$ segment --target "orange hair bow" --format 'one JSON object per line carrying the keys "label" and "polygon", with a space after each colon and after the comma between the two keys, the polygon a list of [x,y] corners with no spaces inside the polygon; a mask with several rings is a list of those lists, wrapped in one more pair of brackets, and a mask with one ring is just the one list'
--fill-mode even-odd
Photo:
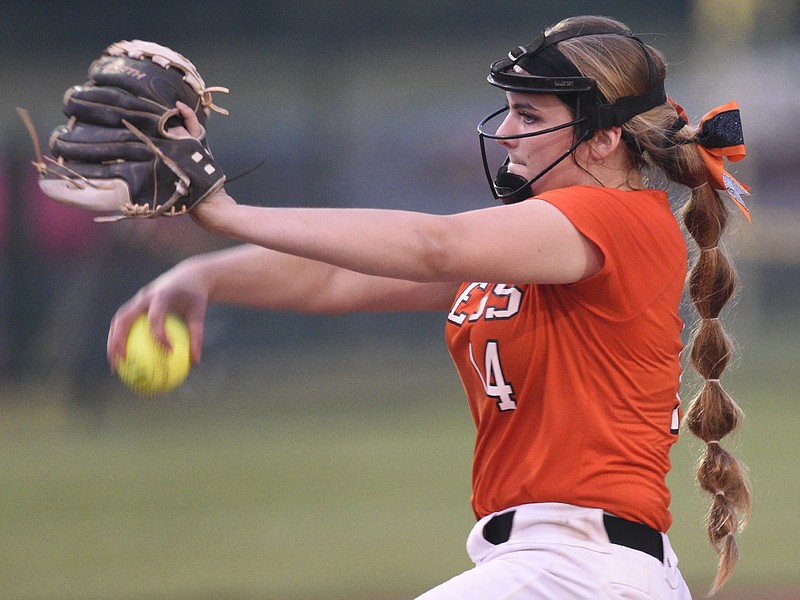
{"label": "orange hair bow", "polygon": [[[695,142],[710,175],[710,184],[716,190],[724,190],[742,212],[749,222],[751,221],[749,211],[742,198],[749,195],[750,188],[737,181],[724,167],[724,158],[734,163],[742,160],[746,154],[739,110],[737,101],[731,101],[712,110],[703,117],[695,135]],[[688,125],[689,121],[683,108],[672,100],[668,99],[680,116]]]}

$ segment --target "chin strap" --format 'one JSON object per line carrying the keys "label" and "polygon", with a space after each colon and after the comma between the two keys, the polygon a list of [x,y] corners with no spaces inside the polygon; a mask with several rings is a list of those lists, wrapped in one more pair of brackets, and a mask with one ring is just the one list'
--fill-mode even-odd
{"label": "chin strap", "polygon": [[523,177],[512,173],[508,172],[508,166],[510,159],[507,157],[505,161],[499,169],[493,184],[496,197],[501,200],[504,204],[513,204],[533,196],[531,183]]}

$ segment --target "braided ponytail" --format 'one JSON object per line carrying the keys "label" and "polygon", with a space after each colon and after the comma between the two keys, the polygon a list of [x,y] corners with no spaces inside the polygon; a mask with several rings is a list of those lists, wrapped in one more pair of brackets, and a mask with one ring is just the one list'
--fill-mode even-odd
{"label": "braided ponytail", "polygon": [[721,385],[719,379],[732,357],[732,344],[719,319],[719,313],[735,292],[736,280],[734,268],[718,243],[727,219],[727,205],[708,184],[695,190],[683,210],[683,219],[688,232],[701,248],[689,272],[688,281],[689,294],[701,320],[691,339],[690,362],[705,381],[701,389],[691,401],[684,418],[687,428],[707,444],[697,468],[697,476],[701,488],[713,496],[708,521],[708,535],[713,548],[719,556],[719,566],[710,594],[717,592],[730,576],[739,556],[735,535],[747,522],[751,509],[750,491],[745,467],[741,461],[722,447],[719,442],[738,427],[743,417],[741,409]]}
{"label": "braided ponytail", "polygon": [[[715,594],[729,578],[739,557],[738,547],[734,536],[745,526],[751,511],[750,487],[745,465],[719,443],[722,439],[737,429],[743,419],[743,411],[722,386],[720,380],[733,355],[733,345],[720,320],[720,314],[737,290],[737,274],[721,243],[729,215],[728,204],[709,183],[709,174],[694,142],[695,132],[685,125],[676,129],[669,125],[663,126],[665,117],[675,123],[677,114],[670,104],[650,112],[662,114],[640,115],[641,123],[633,124],[631,133],[646,152],[645,159],[651,164],[661,169],[669,179],[692,188],[691,196],[682,209],[682,219],[688,233],[698,247],[686,278],[688,294],[699,317],[689,341],[689,362],[704,380],[702,387],[690,401],[684,417],[684,426],[707,444],[697,465],[697,476],[700,487],[712,497],[707,526],[709,540],[719,559],[719,566],[708,596]],[[654,123],[655,119],[661,120],[661,127]]]}
{"label": "braided ponytail", "polygon": [[[632,118],[622,126],[622,135],[629,152],[633,168],[640,170],[655,168],[672,181],[691,188],[691,196],[682,209],[682,218],[687,231],[696,244],[698,249],[690,267],[686,283],[689,295],[699,317],[690,340],[689,361],[705,381],[691,401],[684,417],[685,427],[707,444],[697,466],[697,478],[702,489],[712,496],[708,519],[708,538],[719,559],[719,566],[708,596],[715,594],[729,578],[738,559],[738,548],[734,535],[743,528],[750,516],[751,500],[747,471],[743,463],[719,444],[723,438],[737,429],[743,417],[742,410],[721,385],[720,378],[731,360],[733,345],[718,316],[737,290],[736,271],[720,244],[729,215],[727,203],[710,184],[711,175],[696,145],[696,132],[679,117],[675,106],[669,102]],[[641,92],[647,79],[647,64],[637,43],[619,36],[587,36],[562,41],[558,47],[584,74],[595,79],[601,92],[609,101]],[[656,49],[646,46],[662,80],[665,76],[665,61]],[[597,20],[618,25],[616,21],[600,17],[590,17],[594,25]]]}
{"label": "braided ponytail", "polygon": [[712,497],[707,526],[709,540],[719,559],[718,569],[708,596],[718,592],[731,575],[739,556],[738,546],[734,537],[747,523],[751,510],[751,498],[747,470],[743,463],[719,444],[723,438],[736,430],[743,419],[743,411],[722,386],[720,380],[733,355],[733,345],[720,320],[720,314],[737,290],[736,271],[720,242],[729,217],[728,202],[709,184],[709,174],[694,142],[695,132],[685,125],[676,130],[669,125],[664,128],[664,118],[676,122],[675,108],[668,104],[638,117],[642,122],[634,124],[630,133],[645,151],[645,161],[660,168],[669,179],[692,188],[691,196],[682,209],[682,219],[688,233],[698,247],[686,278],[688,294],[699,317],[689,341],[689,362],[704,380],[702,387],[690,401],[684,417],[685,427],[707,444],[697,465],[697,476],[700,487]]}

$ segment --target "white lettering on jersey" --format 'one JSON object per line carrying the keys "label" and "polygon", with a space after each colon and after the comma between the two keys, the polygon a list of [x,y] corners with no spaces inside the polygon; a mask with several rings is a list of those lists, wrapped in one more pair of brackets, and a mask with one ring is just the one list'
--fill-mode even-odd
{"label": "white lettering on jersey", "polygon": [[[476,321],[483,317],[487,320],[511,318],[519,312],[523,294],[521,289],[513,285],[499,284],[494,285],[490,293],[484,295],[477,309],[471,314],[459,310],[468,302],[473,292],[477,289],[486,292],[489,283],[470,283],[457,298],[448,316],[448,321],[456,325],[460,326],[468,319],[470,323]],[[499,301],[495,304],[488,302],[491,298]]]}
{"label": "white lettering on jersey", "polygon": [[512,385],[506,381],[501,364],[497,340],[487,340],[484,357],[484,366],[485,376],[475,361],[472,344],[469,344],[469,355],[471,362],[477,373],[488,397],[495,399],[498,409],[502,412],[515,410],[517,406]]}
{"label": "white lettering on jersey", "polygon": [[485,283],[470,283],[458,297],[448,316],[448,321],[457,325],[462,325],[469,315],[464,312],[457,312],[463,303],[464,305],[469,299],[473,291],[478,288],[485,290],[489,284]]}
{"label": "white lettering on jersey", "polygon": [[492,294],[498,297],[507,297],[508,299],[505,309],[494,306],[490,306],[486,311],[486,319],[507,319],[512,317],[519,312],[522,296],[522,290],[514,286],[509,286],[502,284],[498,284],[492,289]]}

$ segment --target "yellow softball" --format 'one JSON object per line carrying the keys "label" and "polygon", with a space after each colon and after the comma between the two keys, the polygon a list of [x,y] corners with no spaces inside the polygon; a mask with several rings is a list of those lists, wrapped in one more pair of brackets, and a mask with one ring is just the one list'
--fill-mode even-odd
{"label": "yellow softball", "polygon": [[143,395],[156,395],[173,390],[182,384],[188,375],[190,367],[189,333],[186,324],[176,315],[171,313],[166,316],[165,325],[168,338],[172,347],[170,351],[153,338],[146,313],[141,315],[134,321],[129,333],[126,345],[126,357],[117,364],[117,373],[121,380],[132,390]]}

